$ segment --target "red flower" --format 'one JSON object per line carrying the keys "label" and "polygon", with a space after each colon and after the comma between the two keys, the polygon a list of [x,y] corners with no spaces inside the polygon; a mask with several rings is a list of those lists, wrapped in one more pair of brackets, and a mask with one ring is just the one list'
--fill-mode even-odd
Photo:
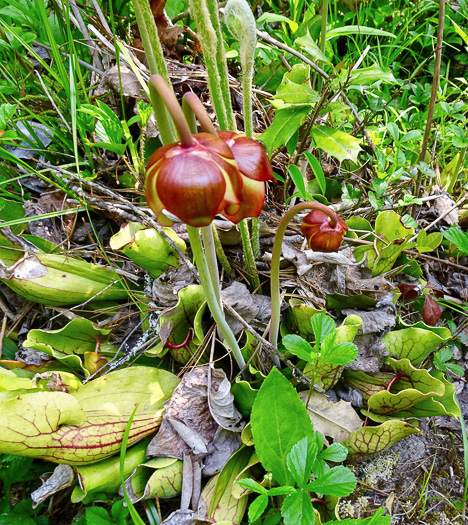
{"label": "red flower", "polygon": [[172,225],[172,221],[163,214],[161,210],[165,209],[190,226],[197,227],[210,225],[216,214],[223,212],[234,214],[241,208],[239,198],[242,188],[242,179],[229,146],[221,139],[207,133],[199,133],[192,136],[193,144],[185,147],[179,143],[170,144],[158,149],[150,158],[147,169],[146,192],[147,201],[162,225]]}
{"label": "red flower", "polygon": [[306,215],[301,225],[301,232],[307,240],[309,248],[315,251],[328,252],[337,251],[341,245],[346,232],[348,228],[346,224],[338,215],[336,224],[332,227],[332,220],[327,214],[319,210],[314,210]]}
{"label": "red flower", "polygon": [[240,209],[235,213],[224,212],[223,214],[230,220],[235,223],[239,222],[243,219],[249,217],[258,217],[263,207],[265,195],[265,188],[264,181],[270,180],[274,180],[273,172],[270,163],[262,146],[254,140],[245,136],[228,131],[219,131],[218,135],[228,145],[232,152],[242,177],[243,183],[241,192],[239,196],[240,204]]}

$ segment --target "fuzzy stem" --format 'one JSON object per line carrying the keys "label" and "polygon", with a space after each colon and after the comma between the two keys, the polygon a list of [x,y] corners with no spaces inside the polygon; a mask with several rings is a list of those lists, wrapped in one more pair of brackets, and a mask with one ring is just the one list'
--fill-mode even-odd
{"label": "fuzzy stem", "polygon": [[222,308],[220,294],[220,285],[216,252],[215,247],[211,225],[200,228],[203,240],[203,244],[205,249],[205,256],[214,291],[220,308]]}
{"label": "fuzzy stem", "polygon": [[236,130],[230,97],[230,91],[228,79],[227,63],[224,48],[224,44],[218,12],[217,0],[189,0],[190,12],[196,24],[197,32],[203,52],[204,60],[208,75],[208,84],[211,98],[220,126],[222,130]]}
{"label": "fuzzy stem", "polygon": [[218,135],[215,128],[205,108],[199,98],[192,92],[189,92],[184,95],[182,105],[183,103],[184,112],[186,116],[190,114],[197,117],[201,127],[204,131],[218,137]]}
{"label": "fuzzy stem", "polygon": [[[435,56],[433,80],[431,92],[431,97],[429,102],[427,120],[420,153],[418,159],[419,163],[425,160],[433,119],[437,97],[439,83],[444,30],[445,14],[445,0],[440,0],[439,5],[439,12],[437,38]],[[421,170],[418,170],[416,183],[415,196],[419,198],[422,174]],[[413,207],[413,211],[417,208]]]}
{"label": "fuzzy stem", "polygon": [[207,263],[205,258],[198,228],[187,225],[187,229],[196,265],[198,269],[201,283],[203,287],[208,306],[215,321],[225,336],[228,345],[231,350],[236,361],[240,369],[245,368],[245,361],[232,331],[226,320],[222,311],[217,301],[215,291],[214,291]]}
{"label": "fuzzy stem", "polygon": [[248,273],[249,280],[251,285],[254,290],[260,290],[260,282],[258,274],[256,268],[255,260],[250,239],[250,235],[248,225],[246,220],[242,220],[239,224],[239,228],[241,236],[243,247],[245,263],[245,266]]}
{"label": "fuzzy stem", "polygon": [[[287,227],[294,216],[298,213],[304,210],[319,210],[326,214],[331,220],[330,224],[333,228],[337,224],[338,218],[335,212],[326,206],[318,202],[303,202],[296,205],[287,212],[281,220],[276,233],[272,252],[271,271],[270,281],[271,283],[271,309],[272,307],[269,341],[275,347],[277,347],[278,335],[280,320],[280,309],[281,305],[279,272],[280,268],[280,258],[282,250],[282,242]],[[279,362],[275,363],[278,367]]]}
{"label": "fuzzy stem", "polygon": [[[151,74],[160,74],[170,85],[170,81],[165,62],[164,56],[153,16],[151,12],[148,0],[133,0],[133,5],[137,22],[146,56]],[[151,100],[163,144],[168,144],[177,140],[175,128],[168,111],[161,98],[157,93],[153,93]]]}
{"label": "fuzzy stem", "polygon": [[226,256],[216,228],[213,222],[212,224],[212,229],[215,248],[218,259],[221,264],[223,268],[225,273],[228,275],[231,273],[232,269],[230,264]]}
{"label": "fuzzy stem", "polygon": [[194,144],[191,131],[180,106],[175,96],[173,91],[164,78],[160,75],[152,75],[149,82],[150,90],[156,91],[162,99],[172,118],[180,138],[181,146],[185,148],[192,147]]}

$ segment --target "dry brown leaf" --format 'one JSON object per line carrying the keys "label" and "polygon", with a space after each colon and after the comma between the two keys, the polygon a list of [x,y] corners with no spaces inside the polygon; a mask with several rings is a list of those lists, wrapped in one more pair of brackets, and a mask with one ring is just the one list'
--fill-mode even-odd
{"label": "dry brown leaf", "polygon": [[[332,438],[334,442],[344,442],[352,432],[362,427],[363,423],[356,411],[352,408],[351,403],[341,400],[337,403],[328,400],[325,395],[313,391],[310,397],[308,407],[308,411],[315,430],[320,432],[325,436]],[[299,394],[305,405],[310,391],[304,391]]]}

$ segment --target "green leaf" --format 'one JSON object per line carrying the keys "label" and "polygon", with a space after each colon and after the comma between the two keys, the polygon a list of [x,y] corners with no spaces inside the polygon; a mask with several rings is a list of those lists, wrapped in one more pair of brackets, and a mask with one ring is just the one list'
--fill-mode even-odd
{"label": "green leaf", "polygon": [[305,488],[310,491],[327,495],[331,495],[341,497],[347,496],[355,489],[357,482],[355,477],[351,470],[343,466],[338,466],[330,469],[327,473],[308,484]]}
{"label": "green leaf", "polygon": [[330,336],[327,337],[322,345],[321,354],[322,360],[332,365],[345,365],[356,359],[358,353],[358,349],[356,345],[352,343],[346,342],[334,344],[334,337],[333,342],[326,344]]}
{"label": "green leaf", "polygon": [[312,471],[312,467],[316,458],[318,450],[316,442],[307,437],[305,437],[293,446],[287,457],[287,465],[289,470],[293,476],[298,486],[302,488],[309,482]]}
{"label": "green leaf", "polygon": [[342,294],[336,293],[331,294],[327,294],[327,309],[344,309],[355,308],[360,309],[367,308],[371,308],[375,306],[377,302],[377,300],[369,296],[362,294],[350,296]]}
{"label": "green leaf", "polygon": [[117,525],[123,525],[127,523],[126,519],[129,513],[129,509],[124,506],[124,500],[117,500],[112,506],[111,510],[111,514]]}
{"label": "green leaf", "polygon": [[412,363],[417,364],[424,360],[430,353],[436,350],[438,346],[448,340],[451,336],[450,330],[446,328],[429,327],[423,323],[418,323],[414,325],[400,330],[394,330],[388,333],[382,338],[382,342],[390,355],[398,359],[408,358]]}
{"label": "green leaf", "polygon": [[428,235],[425,230],[421,230],[417,237],[417,243],[416,250],[420,253],[430,252],[434,250],[439,246],[442,241],[443,235],[439,232],[434,232]]}
{"label": "green leaf", "polygon": [[316,157],[309,152],[305,152],[304,155],[305,155],[314,174],[319,184],[323,196],[326,194],[327,186],[326,179],[322,168],[320,162],[316,158]]}
{"label": "green leaf", "polygon": [[289,352],[304,360],[308,362],[312,361],[312,354],[314,351],[312,347],[306,340],[301,337],[297,335],[291,334],[293,335],[287,335],[282,339],[282,343]]}
{"label": "green leaf", "polygon": [[[372,517],[363,519],[354,519],[356,518],[340,520],[339,523],[341,525],[391,525],[391,516],[382,516],[384,509],[379,509]],[[334,520],[333,521],[329,521],[324,525],[335,525],[338,523]]]}
{"label": "green leaf", "polygon": [[392,38],[397,38],[394,34],[383,30],[369,27],[356,25],[347,26],[335,28],[328,30],[326,36],[327,40],[341,35],[365,35],[380,36],[384,36]]}
{"label": "green leaf", "polygon": [[268,490],[268,495],[271,496],[289,495],[295,492],[297,490],[293,487],[287,486],[282,486],[280,487],[275,487],[271,489]]}
{"label": "green leaf", "polygon": [[252,410],[251,423],[256,452],[265,469],[272,472],[274,478],[280,485],[293,485],[294,479],[287,467],[286,458],[293,446],[304,437],[314,437],[313,428],[306,409],[292,385],[277,369],[273,369],[263,383],[258,393]]}
{"label": "green leaf", "polygon": [[310,109],[310,105],[299,105],[277,110],[272,125],[258,138],[264,143],[269,155],[271,155],[275,149],[286,144],[296,131],[301,125],[304,119],[309,113]]}
{"label": "green leaf", "polygon": [[280,109],[284,109],[291,106],[302,106],[306,105],[309,107],[319,101],[320,97],[316,91],[312,89],[305,83],[297,83],[287,78],[285,78],[274,96],[272,101],[272,105],[279,110]]}
{"label": "green leaf", "polygon": [[267,489],[265,488],[254,480],[250,478],[245,478],[243,479],[238,481],[237,483],[244,488],[245,488],[253,492],[259,493],[260,494],[267,495],[268,493]]}
{"label": "green leaf", "polygon": [[336,462],[336,463],[345,461],[348,454],[348,449],[342,444],[337,442],[332,444],[326,449],[319,453],[318,457],[323,460],[329,461]]}
{"label": "green leaf", "polygon": [[300,169],[296,165],[288,166],[288,171],[299,193],[299,196],[306,201],[307,197],[305,183],[304,178]]}
{"label": "green leaf", "polygon": [[316,125],[312,127],[310,134],[314,146],[324,151],[327,155],[335,157],[341,162],[345,160],[351,160],[356,163],[359,152],[363,150],[360,146],[360,140],[344,132],[327,126],[320,125]]}
{"label": "green leaf", "polygon": [[261,517],[265,510],[268,504],[268,497],[266,494],[262,494],[256,498],[250,505],[248,509],[248,514],[249,522],[252,523],[256,521]]}
{"label": "green leaf", "polygon": [[446,230],[443,235],[447,239],[452,243],[455,244],[462,254],[468,255],[468,233],[464,233],[458,228],[452,225],[450,229]]}
{"label": "green leaf", "polygon": [[315,521],[315,514],[309,495],[304,491],[297,491],[285,499],[281,510],[281,514],[284,521],[284,525],[314,525]]}
{"label": "green leaf", "polygon": [[407,422],[396,420],[389,420],[377,426],[366,426],[352,432],[344,444],[348,448],[349,456],[362,457],[386,450],[405,437],[415,433],[420,433],[419,429]]}
{"label": "green leaf", "polygon": [[275,13],[268,12],[263,14],[256,20],[256,24],[258,25],[264,22],[269,23],[279,22],[283,22],[287,23],[290,27],[293,34],[298,28],[298,24],[285,16]]}
{"label": "green leaf", "polygon": [[312,56],[315,59],[329,65],[333,66],[332,62],[328,58],[321,50],[319,47],[311,37],[309,33],[306,35],[296,39],[295,43],[305,50],[305,52]]}
{"label": "green leaf", "polygon": [[110,518],[107,512],[104,508],[100,507],[88,507],[86,510],[86,519],[88,525],[115,525],[114,521]]}
{"label": "green leaf", "polygon": [[325,314],[319,313],[311,318],[311,322],[313,331],[315,338],[315,342],[317,346],[320,346],[323,341],[325,337],[336,332],[336,327],[335,323],[332,318]]}
{"label": "green leaf", "polygon": [[375,225],[375,231],[376,235],[383,235],[385,240],[389,242],[399,239],[404,239],[409,235],[414,235],[414,228],[408,228],[403,224],[400,216],[395,211],[385,211],[380,213],[377,217]]}
{"label": "green leaf", "polygon": [[9,103],[4,103],[0,105],[0,130],[5,130],[7,126],[9,121],[15,114],[17,109],[17,105],[7,104]]}

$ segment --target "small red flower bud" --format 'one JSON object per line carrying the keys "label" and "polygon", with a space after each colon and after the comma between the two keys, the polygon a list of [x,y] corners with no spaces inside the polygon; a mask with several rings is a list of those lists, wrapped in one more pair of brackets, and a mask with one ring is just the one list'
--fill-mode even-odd
{"label": "small red flower bud", "polygon": [[199,133],[192,136],[193,144],[185,147],[179,143],[170,144],[158,149],[151,157],[147,166],[146,197],[148,204],[157,216],[159,222],[164,225],[171,225],[172,221],[163,214],[161,210],[165,209],[190,226],[197,227],[208,226],[219,212],[236,213],[240,206],[239,196],[242,189],[242,179],[229,146],[221,139],[207,133]]}
{"label": "small red flower bud", "polygon": [[230,220],[235,223],[239,222],[243,219],[249,217],[258,217],[263,207],[265,195],[265,188],[264,181],[271,180],[275,180],[271,166],[267,156],[262,146],[254,140],[245,136],[228,131],[219,131],[218,135],[229,147],[233,154],[241,175],[243,182],[242,190],[239,196],[240,204],[240,208],[236,213],[232,214],[224,212],[223,214]]}
{"label": "small red flower bud", "polygon": [[426,294],[423,310],[423,319],[425,323],[431,326],[436,326],[441,317],[442,313],[440,307],[436,301],[430,296]]}
{"label": "small red flower bud", "polygon": [[398,288],[401,293],[401,298],[409,302],[416,300],[419,296],[421,292],[419,287],[420,286],[403,283],[401,284],[400,284]]}
{"label": "small red flower bud", "polygon": [[312,210],[303,220],[301,227],[301,232],[307,240],[309,248],[315,251],[328,252],[337,251],[341,245],[345,234],[348,229],[347,225],[341,218],[337,216],[337,222],[335,226],[332,226],[332,220],[327,214],[319,210]]}

